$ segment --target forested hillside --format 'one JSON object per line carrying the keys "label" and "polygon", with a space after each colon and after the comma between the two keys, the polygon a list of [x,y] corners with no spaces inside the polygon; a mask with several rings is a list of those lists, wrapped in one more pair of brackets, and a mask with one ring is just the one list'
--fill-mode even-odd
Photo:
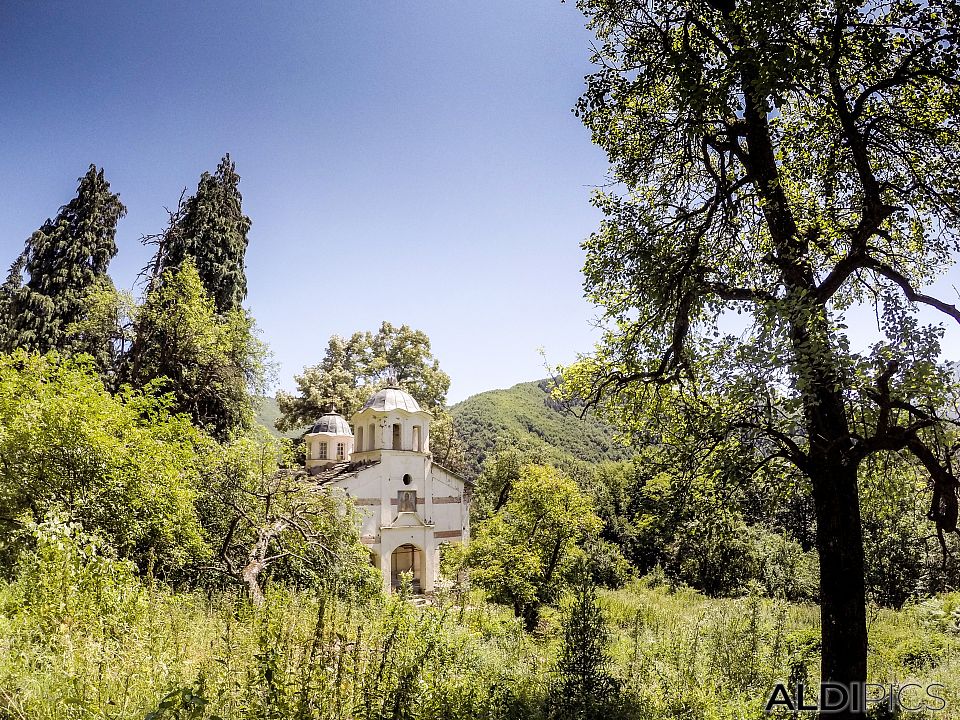
{"label": "forested hillside", "polygon": [[255,417],[257,424],[267,429],[273,437],[278,437],[296,438],[301,434],[302,430],[300,429],[283,432],[277,429],[276,422],[281,416],[276,397],[266,396],[257,399],[255,407],[256,413]]}
{"label": "forested hillside", "polygon": [[560,408],[549,396],[547,381],[535,381],[518,384],[510,388],[479,393],[453,406],[450,411],[458,434],[465,447],[466,463],[471,472],[476,473],[485,459],[497,450],[510,446],[540,457],[538,461],[570,469],[584,463],[596,463],[606,460],[625,460],[631,456],[629,449],[617,443],[611,429],[592,416],[581,418]]}

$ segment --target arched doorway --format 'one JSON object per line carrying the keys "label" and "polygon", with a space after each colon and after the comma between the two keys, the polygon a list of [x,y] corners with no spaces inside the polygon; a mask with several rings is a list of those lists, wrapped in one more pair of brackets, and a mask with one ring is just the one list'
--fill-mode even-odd
{"label": "arched doorway", "polygon": [[391,586],[395,589],[400,586],[402,573],[411,573],[412,577],[411,587],[414,592],[421,592],[423,585],[423,554],[417,547],[411,544],[400,545],[391,555]]}

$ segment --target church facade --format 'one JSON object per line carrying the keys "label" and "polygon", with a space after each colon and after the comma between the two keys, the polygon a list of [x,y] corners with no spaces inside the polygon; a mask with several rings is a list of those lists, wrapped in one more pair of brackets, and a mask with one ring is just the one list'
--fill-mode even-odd
{"label": "church facade", "polygon": [[470,484],[457,474],[434,462],[429,449],[430,413],[422,409],[413,397],[398,387],[389,387],[374,394],[348,422],[339,414],[329,413],[320,418],[305,436],[308,472],[322,485],[341,488],[362,513],[361,539],[371,553],[371,563],[381,571],[385,590],[389,592],[399,585],[403,573],[411,573],[414,591],[431,592],[438,581],[440,547],[446,543],[464,543],[469,540],[470,526],[469,516]]}

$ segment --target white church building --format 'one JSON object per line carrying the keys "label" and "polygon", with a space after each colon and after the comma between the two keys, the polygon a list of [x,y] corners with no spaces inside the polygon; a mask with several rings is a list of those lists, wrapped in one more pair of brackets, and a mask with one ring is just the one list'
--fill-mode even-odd
{"label": "white church building", "polygon": [[440,547],[446,543],[463,543],[469,540],[469,506],[471,485],[457,474],[433,461],[429,448],[430,413],[422,409],[413,397],[398,387],[389,387],[374,394],[352,418],[350,424],[340,415],[332,412],[321,417],[305,436],[307,470],[321,484],[340,488],[351,498],[363,515],[360,540],[369,548],[373,565],[379,569],[387,592],[397,587],[404,572],[411,573],[415,591],[432,592],[438,580]]}

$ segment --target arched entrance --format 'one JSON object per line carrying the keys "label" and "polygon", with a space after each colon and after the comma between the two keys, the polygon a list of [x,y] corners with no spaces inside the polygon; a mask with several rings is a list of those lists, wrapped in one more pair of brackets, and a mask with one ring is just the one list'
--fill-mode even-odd
{"label": "arched entrance", "polygon": [[400,586],[402,573],[411,573],[412,577],[411,587],[414,592],[421,592],[423,585],[423,552],[410,543],[399,546],[391,555],[391,586],[395,589]]}

